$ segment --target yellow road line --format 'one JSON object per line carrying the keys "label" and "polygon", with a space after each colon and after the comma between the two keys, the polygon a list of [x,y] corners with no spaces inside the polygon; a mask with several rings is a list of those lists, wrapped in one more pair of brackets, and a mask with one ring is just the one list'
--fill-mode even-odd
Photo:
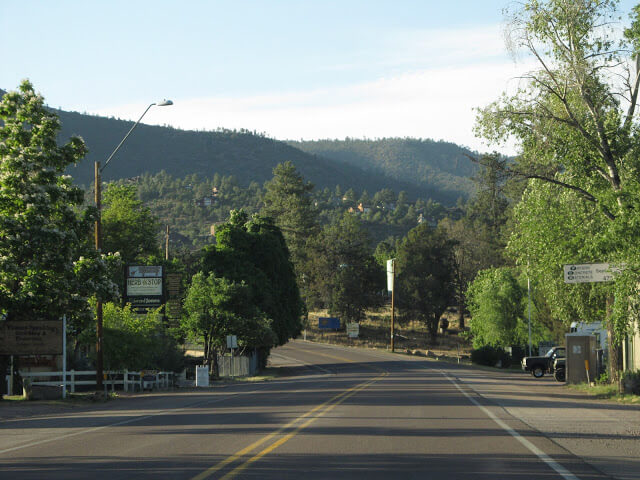
{"label": "yellow road line", "polygon": [[[386,373],[375,379],[368,381],[346,390],[310,410],[302,416],[298,417],[285,425],[276,431],[269,434],[246,447],[240,450],[224,460],[195,476],[190,480],[202,480],[208,477],[247,454],[256,448],[282,433],[304,418],[308,417],[317,411],[329,405],[333,402],[337,402],[336,405],[340,403],[349,396],[366,387],[386,375]],[[299,429],[294,432],[298,433]]]}
{"label": "yellow road line", "polygon": [[233,478],[246,469],[253,463],[281,446],[295,436],[302,430],[343,402],[350,397],[389,374],[385,373],[378,377],[350,389],[344,392],[337,398],[335,402],[329,404],[325,403],[326,407],[323,411],[319,412],[316,416],[309,419],[294,430],[278,440],[231,471],[222,477],[221,480],[225,480]]}

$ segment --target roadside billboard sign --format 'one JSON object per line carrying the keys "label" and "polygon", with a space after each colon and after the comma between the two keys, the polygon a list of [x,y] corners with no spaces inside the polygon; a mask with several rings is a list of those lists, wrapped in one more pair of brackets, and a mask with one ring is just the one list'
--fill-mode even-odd
{"label": "roadside billboard sign", "polygon": [[164,289],[163,266],[128,265],[125,269],[125,293],[124,298],[125,302],[131,304],[133,310],[137,313],[144,314],[151,310],[157,309],[163,305],[165,300]]}
{"label": "roadside billboard sign", "polygon": [[318,322],[318,329],[338,330],[340,327],[340,321],[339,317],[319,317]]}
{"label": "roadside billboard sign", "polygon": [[165,276],[165,295],[166,299],[165,310],[165,314],[167,318],[174,322],[181,317],[182,309],[181,299],[182,295],[182,275],[178,273],[167,273]]}
{"label": "roadside billboard sign", "polygon": [[63,338],[64,332],[62,320],[45,321],[33,320],[27,320],[25,321],[6,321],[0,322],[0,355],[60,355],[63,351]]}

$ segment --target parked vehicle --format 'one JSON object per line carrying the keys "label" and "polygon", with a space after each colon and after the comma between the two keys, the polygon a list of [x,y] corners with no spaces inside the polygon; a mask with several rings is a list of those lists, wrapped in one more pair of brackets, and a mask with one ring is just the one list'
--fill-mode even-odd
{"label": "parked vehicle", "polygon": [[570,333],[580,333],[586,335],[595,335],[599,348],[606,351],[608,348],[608,333],[606,327],[600,322],[594,322],[590,323],[582,322],[572,322],[570,326]]}
{"label": "parked vehicle", "polygon": [[543,356],[527,357],[523,357],[521,364],[523,370],[531,372],[534,377],[539,378],[543,377],[545,373],[554,374],[554,361],[558,358],[565,358],[565,348],[560,346],[554,346]]}
{"label": "parked vehicle", "polygon": [[566,379],[566,358],[556,358],[554,362],[553,368],[553,372],[555,380],[559,382],[564,382]]}

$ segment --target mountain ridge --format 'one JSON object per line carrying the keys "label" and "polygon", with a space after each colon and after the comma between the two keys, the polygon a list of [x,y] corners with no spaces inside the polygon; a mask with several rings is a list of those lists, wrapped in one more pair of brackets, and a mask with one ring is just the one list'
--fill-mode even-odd
{"label": "mountain ridge", "polygon": [[[468,150],[451,143],[409,138],[369,140],[323,140],[304,142],[282,141],[246,130],[193,131],[140,123],[101,175],[104,181],[135,177],[145,173],[155,174],[164,171],[177,178],[192,174],[210,178],[216,173],[226,176],[232,175],[245,187],[254,182],[262,184],[271,178],[273,168],[279,163],[291,161],[305,178],[319,188],[335,188],[338,184],[343,191],[350,190],[375,192],[387,187],[397,192],[404,190],[412,198],[432,199],[447,205],[453,205],[459,197],[467,197],[474,189],[469,178],[474,169],[462,164],[460,160]],[[60,118],[59,142],[66,142],[73,134],[82,137],[90,150],[85,158],[67,170],[77,184],[87,187],[93,183],[95,161],[105,161],[134,123],[129,121],[51,108]],[[445,153],[436,151],[443,143],[447,148]]]}

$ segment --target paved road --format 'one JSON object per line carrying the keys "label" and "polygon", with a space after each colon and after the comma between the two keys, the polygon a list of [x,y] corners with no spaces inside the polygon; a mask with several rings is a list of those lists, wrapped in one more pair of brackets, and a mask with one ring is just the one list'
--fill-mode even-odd
{"label": "paved road", "polygon": [[378,352],[294,342],[274,351],[271,362],[286,374],[280,380],[254,384],[239,384],[193,392],[174,392],[112,402],[97,409],[0,421],[0,478],[40,479],[45,478],[155,478],[199,479],[216,478],[295,479],[299,478],[434,479],[610,479],[568,450],[510,414],[508,410],[478,394],[459,378],[463,370],[435,362]]}

